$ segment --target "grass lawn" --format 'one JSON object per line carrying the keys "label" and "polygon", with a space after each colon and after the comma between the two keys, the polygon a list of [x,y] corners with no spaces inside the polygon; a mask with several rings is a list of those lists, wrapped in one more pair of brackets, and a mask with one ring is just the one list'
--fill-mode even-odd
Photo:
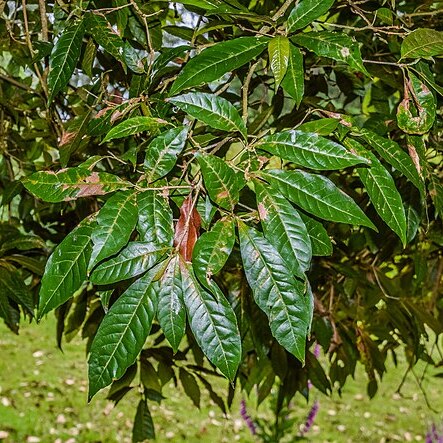
{"label": "grass lawn", "polygon": [[[62,354],[56,347],[54,336],[55,322],[51,316],[39,325],[22,325],[21,332],[18,337],[7,331],[4,325],[0,323],[0,441],[7,443],[19,443],[130,442],[132,421],[138,399],[138,393],[133,390],[115,409],[105,398],[105,393],[98,394],[91,404],[87,404],[86,358],[81,340],[66,344]],[[313,397],[320,400],[320,410],[313,429],[307,436],[307,440],[315,442],[360,442],[423,441],[427,428],[432,421],[441,421],[443,408],[441,379],[432,376],[436,371],[429,368],[424,384],[430,403],[439,411],[434,413],[428,409],[424,398],[412,374],[407,379],[400,396],[395,392],[404,373],[404,365],[399,368],[392,367],[385,378],[376,397],[371,401],[365,395],[366,380],[363,371],[359,371],[357,379],[349,382],[341,398],[335,392],[331,399],[315,393]],[[163,391],[166,399],[160,406],[152,405],[151,409],[159,442],[257,442],[250,434],[239,414],[240,394],[234,401],[235,406],[227,418],[203,394],[201,410],[197,410],[183,393],[172,385]],[[302,424],[309,408],[303,400],[294,401],[294,408]],[[252,399],[247,401],[249,413],[254,417],[254,403]],[[217,390],[221,395],[225,388],[223,382],[217,381]],[[425,365],[419,365],[414,371],[419,377],[422,373]],[[266,416],[266,408],[260,408],[257,414]]]}

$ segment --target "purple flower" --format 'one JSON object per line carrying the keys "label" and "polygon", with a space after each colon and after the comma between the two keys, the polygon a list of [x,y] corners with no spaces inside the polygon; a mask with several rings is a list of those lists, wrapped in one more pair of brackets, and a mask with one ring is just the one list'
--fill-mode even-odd
{"label": "purple flower", "polygon": [[319,410],[319,402],[320,401],[316,400],[310,410],[306,419],[303,430],[302,429],[301,435],[304,436],[312,427]]}
{"label": "purple flower", "polygon": [[313,353],[316,358],[318,359],[320,355],[320,345],[317,343],[316,342]]}
{"label": "purple flower", "polygon": [[437,426],[433,423],[427,433],[425,439],[425,443],[443,443],[443,427],[437,428]]}
{"label": "purple flower", "polygon": [[240,414],[243,419],[248,427],[252,435],[256,435],[256,427],[252,419],[247,412],[246,403],[244,399],[241,400]]}

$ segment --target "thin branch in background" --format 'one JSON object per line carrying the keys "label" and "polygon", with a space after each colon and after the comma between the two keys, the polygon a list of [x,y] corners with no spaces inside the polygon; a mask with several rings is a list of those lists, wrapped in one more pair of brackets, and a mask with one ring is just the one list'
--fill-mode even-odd
{"label": "thin branch in background", "polygon": [[49,34],[48,29],[48,24],[46,12],[46,4],[45,0],[39,0],[39,8],[41,20],[42,34],[42,41],[47,42],[48,42],[48,38]]}
{"label": "thin branch in background", "polygon": [[248,115],[248,102],[249,86],[253,76],[255,70],[259,63],[260,62],[255,62],[255,63],[251,65],[244,83],[242,87],[242,110],[243,108],[242,117],[244,122],[247,123]]}

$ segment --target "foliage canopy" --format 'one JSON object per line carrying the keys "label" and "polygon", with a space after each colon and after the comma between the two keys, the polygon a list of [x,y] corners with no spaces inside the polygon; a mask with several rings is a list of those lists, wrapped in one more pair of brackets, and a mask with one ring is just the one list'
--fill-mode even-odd
{"label": "foliage canopy", "polygon": [[[162,400],[161,387],[171,380],[181,383],[196,405],[203,386],[223,410],[227,406],[206,378],[221,373],[231,382],[225,403],[231,404],[235,382],[247,393],[256,388],[260,403],[278,386],[277,415],[297,392],[308,397],[308,379],[324,394],[343,386],[359,361],[366,367],[369,396],[375,395],[387,358],[404,349],[411,368],[419,358],[435,365],[426,344],[431,332],[437,346],[442,329],[443,201],[441,135],[441,114],[443,35],[439,18],[442,2],[351,1],[275,0],[91,1],[77,0],[70,2],[0,2],[0,94],[1,142],[0,182],[2,209],[0,275],[0,317],[17,333],[20,313],[39,318],[56,309],[58,345],[81,332],[89,353],[89,398],[110,384],[109,398],[117,402],[134,386],[139,386],[141,395],[134,426],[134,442],[154,435],[148,403]],[[316,340],[329,357],[326,371],[310,352]]]}

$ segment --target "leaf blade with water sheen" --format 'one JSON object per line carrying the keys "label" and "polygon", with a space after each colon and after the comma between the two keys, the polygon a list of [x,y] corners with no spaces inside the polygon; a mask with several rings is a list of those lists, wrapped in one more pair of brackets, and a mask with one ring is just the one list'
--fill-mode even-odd
{"label": "leaf blade with water sheen", "polygon": [[242,66],[260,54],[264,49],[268,40],[267,38],[245,37],[241,37],[228,41],[218,43],[206,49],[196,56],[191,59],[185,66],[171,88],[170,95],[174,95],[185,89],[190,88],[214,81],[221,77],[226,73],[234,70]]}
{"label": "leaf blade with water sheen", "polygon": [[246,139],[246,127],[236,108],[227,100],[219,96],[213,94],[203,93],[189,93],[178,96],[169,99],[170,102],[191,116],[213,128],[229,132],[240,132]]}
{"label": "leaf blade with water sheen", "polygon": [[337,61],[341,61],[349,65],[351,69],[359,71],[369,76],[368,72],[364,66],[360,50],[357,42],[347,35],[342,33],[326,31],[317,32],[301,33],[292,37],[292,41],[297,44],[302,46],[320,56],[330,58]]}
{"label": "leaf blade with water sheen", "polygon": [[217,204],[228,210],[232,210],[239,200],[239,193],[244,185],[244,180],[239,173],[235,171],[223,160],[213,155],[209,155],[197,154],[196,156],[202,171],[205,186],[211,199]]}
{"label": "leaf blade with water sheen", "polygon": [[159,247],[151,243],[141,242],[130,242],[118,255],[98,265],[94,270],[90,276],[90,281],[95,284],[102,285],[112,284],[141,274],[154,266],[169,249],[165,247]]}
{"label": "leaf blade with water sheen", "polygon": [[87,269],[92,250],[91,236],[93,231],[93,227],[92,222],[84,221],[76,228],[57,246],[47,262],[44,275],[41,282],[39,297],[38,319],[51,310],[56,308],[73,296],[75,292],[79,290],[83,284],[87,279]]}
{"label": "leaf blade with water sheen", "polygon": [[312,319],[312,302],[304,284],[295,278],[287,268],[285,263],[275,248],[257,231],[241,222],[239,224],[240,249],[247,280],[252,290],[256,302],[269,318],[272,334],[283,347],[290,352],[302,362],[304,362],[306,341]]}
{"label": "leaf blade with water sheen", "polygon": [[154,181],[168,174],[175,165],[178,156],[182,151],[186,143],[189,127],[177,127],[169,130],[156,137],[149,145],[146,151],[146,155],[144,163],[144,168],[149,182]]}
{"label": "leaf blade with water sheen", "polygon": [[341,169],[361,163],[368,164],[367,159],[353,154],[337,143],[320,136],[315,133],[309,133],[297,130],[289,130],[267,136],[260,140],[255,146],[277,156],[295,163],[303,167],[321,170],[332,170]]}
{"label": "leaf blade with water sheen", "polygon": [[298,47],[290,43],[290,52],[286,74],[281,83],[283,90],[289,94],[295,101],[297,106],[299,106],[304,96],[304,70],[303,55]]}
{"label": "leaf blade with water sheen", "polygon": [[159,281],[158,288],[158,295],[159,301],[157,318],[166,338],[172,347],[174,353],[177,352],[178,348],[185,333],[186,325],[186,312],[183,299],[183,291],[180,267],[180,258],[177,254],[170,261],[163,275]]}
{"label": "leaf blade with water sheen", "polygon": [[273,189],[257,181],[255,185],[259,215],[265,236],[270,243],[276,248],[280,255],[286,262],[288,268],[298,277],[303,279],[305,272],[309,269],[312,256],[312,251],[311,242],[305,225],[298,212],[284,197]]}
{"label": "leaf blade with water sheen", "polygon": [[80,56],[83,36],[85,31],[84,21],[79,21],[68,28],[61,34],[51,54],[49,63],[50,69],[47,80],[49,93],[48,102],[50,104],[55,96],[67,85],[74,71],[76,65]]}
{"label": "leaf blade with water sheen", "polygon": [[190,266],[182,262],[181,267],[183,286],[183,295],[191,330],[199,346],[207,357],[229,380],[233,381],[241,359],[241,342],[235,314],[231,306],[222,293],[211,295],[200,286]]}
{"label": "leaf blade with water sheen", "polygon": [[270,67],[274,75],[275,83],[275,90],[277,90],[281,83],[287,71],[290,53],[290,44],[289,39],[285,36],[278,35],[269,41],[268,47]]}
{"label": "leaf blade with water sheen", "polygon": [[137,217],[136,194],[131,190],[117,193],[110,198],[100,210],[97,216],[97,226],[92,234],[93,248],[91,259],[91,266],[116,253],[128,242],[137,222]]}
{"label": "leaf blade with water sheen", "polygon": [[141,192],[137,195],[138,215],[137,231],[139,232],[141,241],[152,243],[158,246],[172,246],[174,232],[173,231],[173,215],[167,199],[160,190],[149,190]]}
{"label": "leaf blade with water sheen", "polygon": [[318,18],[325,14],[333,5],[335,0],[324,0],[320,1],[316,0],[303,0],[296,2],[295,7],[291,11],[287,21],[287,29],[289,33],[304,28]]}
{"label": "leaf blade with water sheen", "polygon": [[310,174],[300,170],[287,171],[279,170],[270,170],[260,174],[288,199],[306,211],[318,217],[326,220],[350,224],[361,225],[376,229],[374,225],[366,216],[357,204],[346,194],[335,186],[334,183],[327,178],[316,174]]}
{"label": "leaf blade with water sheen", "polygon": [[156,293],[152,289],[151,283],[156,273],[151,271],[131,285],[112,306],[101,323],[91,346],[90,358],[88,362],[89,394],[89,400],[101,389],[109,385],[113,380],[118,379],[125,373],[127,368],[132,365],[142,348],[150,331],[151,325],[156,313],[158,301]]}
{"label": "leaf blade with water sheen", "polygon": [[235,228],[233,220],[229,218],[225,218],[216,222],[210,230],[200,236],[195,245],[192,258],[193,268],[196,276],[202,284],[210,290],[210,281],[211,277],[219,272],[223,267],[231,254],[235,241]]}

